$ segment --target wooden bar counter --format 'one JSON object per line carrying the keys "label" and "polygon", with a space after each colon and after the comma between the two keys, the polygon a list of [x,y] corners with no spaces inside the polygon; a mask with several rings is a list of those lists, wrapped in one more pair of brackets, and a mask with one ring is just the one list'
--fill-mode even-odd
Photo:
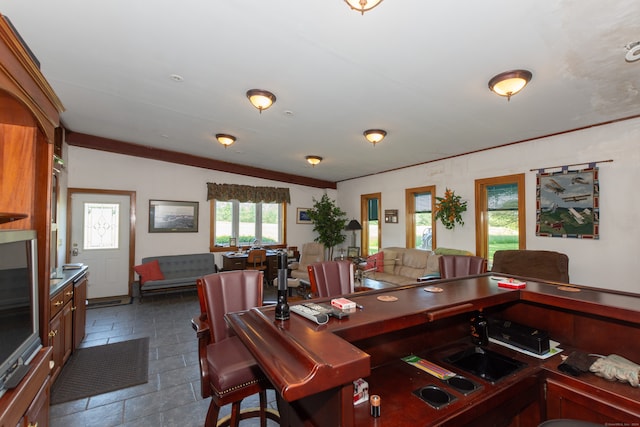
{"label": "wooden bar counter", "polygon": [[[294,313],[288,321],[276,321],[273,305],[227,315],[230,325],[255,357],[278,393],[282,425],[353,426],[440,426],[536,426],[542,421],[552,418],[577,418],[602,423],[637,426],[640,419],[640,389],[625,383],[607,381],[590,373],[572,377],[557,370],[561,357],[575,350],[604,355],[617,354],[640,364],[640,295],[553,283],[528,281],[525,289],[515,290],[499,288],[489,274],[461,279],[445,280],[353,294],[348,297],[363,307],[341,320],[333,318],[325,325],[318,325]],[[448,356],[460,351],[474,348],[469,335],[470,317],[480,309],[487,317],[505,319],[546,330],[564,351],[547,359],[539,359],[491,342],[486,349],[525,363],[524,367],[502,379],[492,382],[465,372],[444,360]],[[467,394],[458,391],[439,379],[400,360],[412,353],[472,380],[478,386],[477,390]],[[369,393],[380,395],[381,417],[371,417],[369,402],[353,405],[353,381],[362,377],[369,383]],[[456,399],[437,410],[413,394],[421,388],[432,385],[448,392]],[[441,287],[442,292],[424,291],[429,286]],[[396,301],[383,301],[394,296]]]}

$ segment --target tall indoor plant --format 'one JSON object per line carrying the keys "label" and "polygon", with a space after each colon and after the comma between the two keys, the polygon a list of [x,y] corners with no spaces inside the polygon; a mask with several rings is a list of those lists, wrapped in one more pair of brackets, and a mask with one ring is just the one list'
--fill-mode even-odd
{"label": "tall indoor plant", "polygon": [[347,222],[346,213],[336,206],[335,201],[330,199],[325,193],[320,200],[313,199],[314,204],[312,208],[307,211],[310,219],[314,225],[313,231],[317,232],[318,236],[314,240],[324,245],[325,249],[328,249],[328,260],[333,259],[333,247],[344,242],[346,238],[342,233]]}

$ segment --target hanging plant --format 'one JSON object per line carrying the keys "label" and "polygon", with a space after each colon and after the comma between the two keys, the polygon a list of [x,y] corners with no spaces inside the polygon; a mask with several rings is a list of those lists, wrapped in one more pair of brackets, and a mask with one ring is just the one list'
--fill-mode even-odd
{"label": "hanging plant", "polygon": [[435,212],[435,216],[438,221],[438,218],[447,229],[453,229],[456,223],[464,225],[461,214],[467,210],[467,201],[462,201],[460,196],[455,195],[455,192],[447,188],[444,197],[436,197]]}

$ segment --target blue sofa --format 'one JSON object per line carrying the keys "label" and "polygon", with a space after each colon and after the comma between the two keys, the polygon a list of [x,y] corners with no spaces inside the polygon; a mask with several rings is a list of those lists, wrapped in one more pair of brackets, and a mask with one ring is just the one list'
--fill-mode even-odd
{"label": "blue sofa", "polygon": [[196,287],[196,281],[198,278],[218,271],[215,261],[213,253],[200,253],[194,254],[159,256],[147,257],[142,259],[142,266],[149,265],[157,261],[161,274],[164,278],[156,280],[157,274],[153,274],[154,279],[150,280],[145,279],[136,266],[136,270],[140,277],[140,282],[139,293],[141,302],[145,293],[158,292],[164,292],[176,290],[181,290]]}

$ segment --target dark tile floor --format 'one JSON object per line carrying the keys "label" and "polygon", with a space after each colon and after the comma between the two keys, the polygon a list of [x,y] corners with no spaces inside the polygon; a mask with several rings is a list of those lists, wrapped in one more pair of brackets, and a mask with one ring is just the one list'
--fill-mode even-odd
{"label": "dark tile floor", "polygon": [[[132,304],[110,307],[94,308],[87,310],[86,337],[81,346],[94,346],[148,336],[150,340],[149,349],[149,383],[95,396],[52,406],[50,413],[52,427],[94,426],[99,427],[126,426],[141,426],[186,427],[203,425],[210,399],[202,399],[200,395],[199,371],[197,357],[197,339],[189,321],[199,312],[197,293],[193,291],[145,297],[143,305],[135,299]],[[243,401],[243,407],[257,407],[257,395]],[[259,420],[244,420],[240,426],[258,426]],[[268,395],[269,403],[272,408],[276,407],[274,394],[270,391]],[[230,405],[221,409],[221,417],[230,414]],[[268,426],[277,425],[269,420]]]}

